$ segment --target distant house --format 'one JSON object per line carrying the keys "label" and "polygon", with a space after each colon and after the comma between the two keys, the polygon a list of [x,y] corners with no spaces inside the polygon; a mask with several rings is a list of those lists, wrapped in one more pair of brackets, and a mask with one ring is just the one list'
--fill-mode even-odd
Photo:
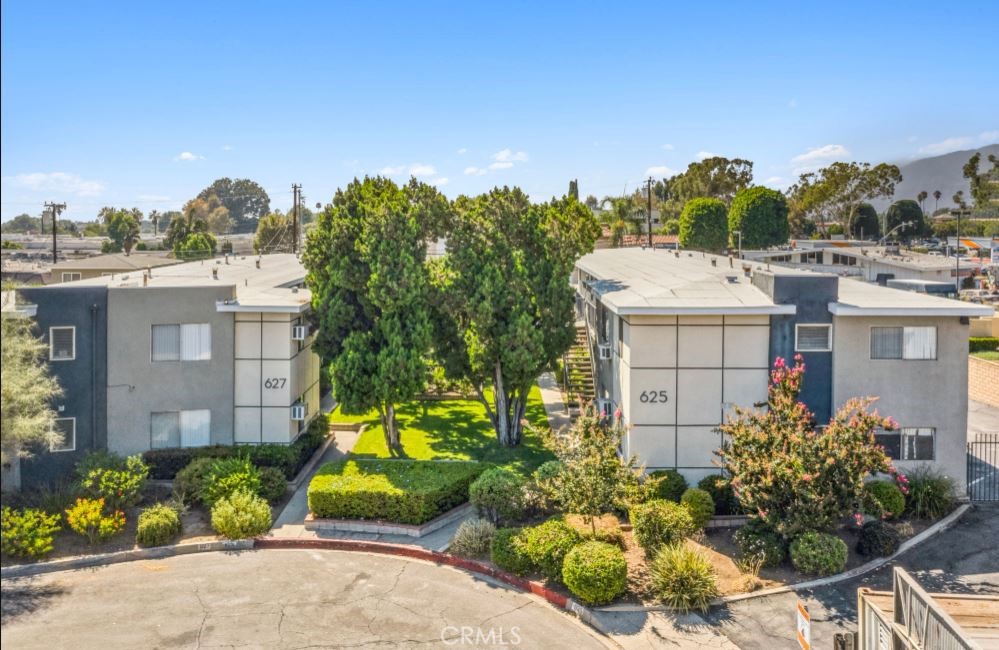
{"label": "distant house", "polygon": [[48,284],[55,284],[104,276],[113,276],[144,271],[154,268],[178,264],[182,261],[168,257],[166,253],[133,252],[132,254],[116,253],[62,261],[52,267]]}

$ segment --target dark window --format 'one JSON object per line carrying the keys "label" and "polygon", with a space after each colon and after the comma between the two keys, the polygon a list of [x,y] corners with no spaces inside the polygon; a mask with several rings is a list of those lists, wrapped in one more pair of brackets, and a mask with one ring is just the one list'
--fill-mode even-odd
{"label": "dark window", "polygon": [[66,326],[62,327],[51,327],[49,331],[50,337],[50,360],[55,361],[66,361],[75,359],[75,327],[71,326]]}
{"label": "dark window", "polygon": [[934,447],[935,429],[924,427],[907,427],[893,431],[884,431],[875,435],[876,441],[884,447],[887,455],[894,460],[934,460]]}
{"label": "dark window", "polygon": [[871,359],[882,359],[931,360],[936,358],[936,327],[871,327]]}

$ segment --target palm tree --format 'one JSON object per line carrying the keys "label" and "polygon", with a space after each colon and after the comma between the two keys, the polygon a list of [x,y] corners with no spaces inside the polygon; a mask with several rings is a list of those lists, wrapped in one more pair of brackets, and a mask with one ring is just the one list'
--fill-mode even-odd
{"label": "palm tree", "polygon": [[159,212],[154,209],[149,212],[149,217],[154,227],[154,237],[158,235],[158,226]]}
{"label": "palm tree", "polygon": [[920,191],[917,196],[917,200],[920,206],[920,209],[923,210],[923,203],[927,198],[929,194],[925,191]]}
{"label": "palm tree", "polygon": [[942,196],[942,192],[940,190],[936,190],[933,192],[933,196],[935,200],[935,205],[934,214],[935,214],[938,207],[939,201]]}

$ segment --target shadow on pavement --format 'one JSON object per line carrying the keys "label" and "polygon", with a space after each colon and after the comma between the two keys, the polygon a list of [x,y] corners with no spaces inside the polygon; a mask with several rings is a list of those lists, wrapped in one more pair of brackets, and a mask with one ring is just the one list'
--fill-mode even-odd
{"label": "shadow on pavement", "polygon": [[56,585],[46,585],[38,584],[30,579],[22,579],[2,585],[0,596],[0,623],[5,625],[14,621],[21,617],[38,611],[54,598],[65,593],[65,589]]}

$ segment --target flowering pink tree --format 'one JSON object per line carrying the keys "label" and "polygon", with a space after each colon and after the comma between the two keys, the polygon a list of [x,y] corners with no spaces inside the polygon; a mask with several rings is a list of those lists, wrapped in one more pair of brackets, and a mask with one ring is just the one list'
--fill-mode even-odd
{"label": "flowering pink tree", "polygon": [[897,427],[894,421],[868,409],[876,398],[852,399],[839,410],[824,429],[818,430],[812,424],[813,416],[799,398],[805,367],[802,357],[796,354],[793,367],[778,357],[771,372],[767,410],[736,410],[736,415],[720,427],[730,441],[719,453],[723,467],[732,475],[732,486],[741,504],[784,537],[789,538],[808,530],[831,530],[849,514],[858,512],[863,498],[865,477],[877,473],[897,475],[889,459],[873,436],[879,428],[891,430]]}

